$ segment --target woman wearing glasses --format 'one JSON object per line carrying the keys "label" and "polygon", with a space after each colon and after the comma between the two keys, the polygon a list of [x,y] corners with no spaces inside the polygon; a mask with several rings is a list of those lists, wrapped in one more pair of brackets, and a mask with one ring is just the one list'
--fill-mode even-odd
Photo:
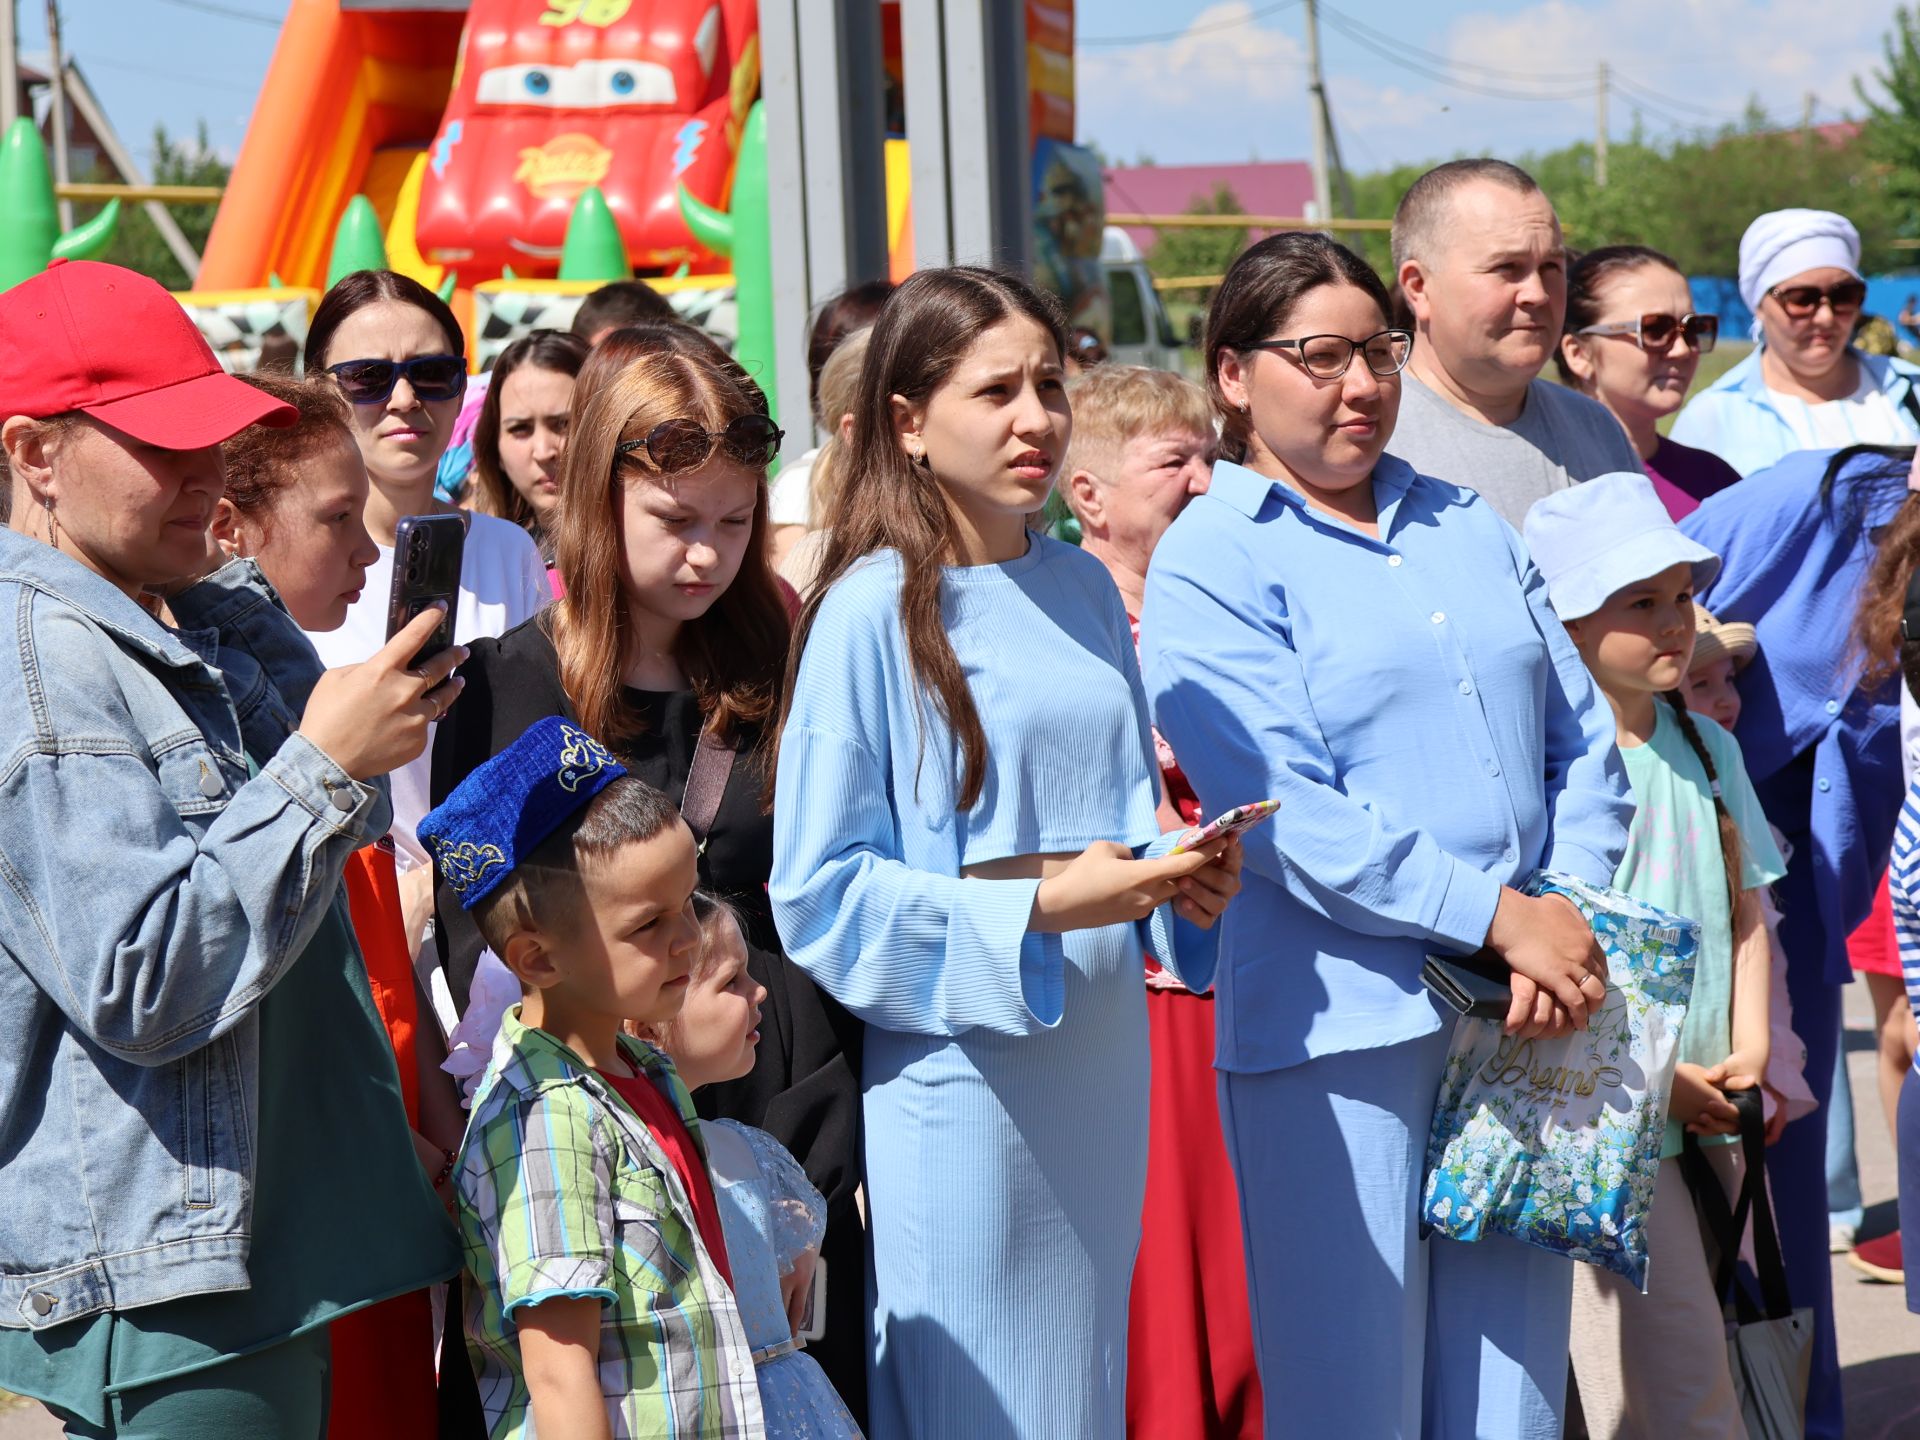
{"label": "woman wearing glasses", "polygon": [[[334,667],[362,662],[385,644],[396,522],[406,516],[455,511],[434,496],[435,469],[450,440],[467,382],[464,340],[457,320],[443,300],[410,278],[387,271],[359,271],[330,288],[315,311],[303,352],[308,375],[329,374],[351,405],[353,430],[371,482],[363,520],[380,553],[339,630],[308,633],[324,663]],[[469,518],[454,629],[458,644],[502,633],[534,613],[551,599],[538,547],[518,525],[477,513]],[[416,947],[429,910],[431,870],[413,829],[428,807],[429,754],[391,775],[395,841],[412,940]],[[434,998],[444,1028],[453,1022],[441,995]]]}
{"label": "woman wearing glasses", "polygon": [[1492,949],[1512,971],[1511,1028],[1527,1036],[1567,1032],[1605,992],[1589,928],[1564,900],[1525,897],[1512,887],[1541,865],[1607,884],[1624,848],[1630,806],[1607,705],[1599,699],[1517,535],[1476,492],[1422,474],[1387,454],[1412,337],[1389,327],[1385,289],[1362,259],[1324,236],[1291,233],[1261,241],[1236,261],[1211,304],[1205,354],[1226,457],[1159,544],[1148,579],[1140,638],[1153,716],[1210,814],[1239,797],[1279,797],[1279,816],[1245,837],[1246,886],[1219,944],[1218,1056],[1223,1129],[1238,1179],[1261,1382],[1284,1432],[1303,1435],[1559,1437],[1566,1382],[1572,1267],[1549,1254],[1497,1236],[1472,1244],[1421,1240],[1416,1206],[1432,1110],[1452,1027],[1418,980],[1426,953]]}
{"label": "woman wearing glasses", "polygon": [[1740,291],[1755,314],[1756,352],[1687,404],[1672,428],[1673,439],[1717,454],[1746,476],[1799,449],[1840,449],[1855,444],[1910,444],[1920,437],[1919,368],[1897,358],[1864,354],[1849,343],[1866,297],[1857,230],[1845,217],[1829,212],[1791,208],[1762,215],[1749,226],[1740,245]]}
{"label": "woman wearing glasses", "polygon": [[[498,639],[479,639],[461,673],[468,686],[437,740],[432,774],[435,801],[543,716],[563,715],[608,745],[630,772],[677,800],[701,842],[700,884],[736,905],[747,923],[750,973],[768,990],[755,1069],[745,1079],[702,1089],[700,1109],[767,1129],[799,1159],[830,1206],[825,1246],[827,1338],[812,1350],[857,1415],[864,1395],[865,1266],[858,1208],[858,1025],[783,956],[766,891],[774,853],[762,735],[780,705],[790,631],[786,607],[769,565],[767,469],[782,441],[761,390],[713,342],[687,326],[662,325],[617,330],[592,352],[575,383],[558,509],[556,559],[568,590],[552,607]],[[498,993],[501,972],[455,897],[442,889],[437,939],[463,1020],[456,1055],[483,1066],[503,1002],[518,999],[517,983]]]}
{"label": "woman wearing glasses", "polygon": [[1555,358],[1563,380],[1604,405],[1622,425],[1663,503],[1675,520],[1695,509],[1704,498],[1741,479],[1739,473],[1717,456],[1659,435],[1656,422],[1678,410],[1691,387],[1701,356],[1715,348],[1719,318],[1694,313],[1686,278],[1672,259],[1643,245],[1602,246],[1577,258],[1569,268],[1566,329]]}

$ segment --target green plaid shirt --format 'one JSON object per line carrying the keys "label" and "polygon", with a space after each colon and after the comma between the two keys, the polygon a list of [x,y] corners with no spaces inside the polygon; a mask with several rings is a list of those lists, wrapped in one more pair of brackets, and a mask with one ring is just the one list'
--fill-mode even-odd
{"label": "green plaid shirt", "polygon": [[[510,1008],[473,1106],[457,1169],[466,1270],[465,1329],[492,1440],[533,1440],[535,1430],[512,1317],[521,1308],[554,1297],[595,1297],[603,1302],[598,1367],[615,1440],[760,1440],[765,1431],[752,1353],[733,1293],[704,1246],[682,1181],[644,1123],[590,1066],[546,1032],[526,1026]],[[623,1053],[672,1099],[698,1144],[701,1132],[689,1095],[667,1057],[651,1047],[622,1036]]]}

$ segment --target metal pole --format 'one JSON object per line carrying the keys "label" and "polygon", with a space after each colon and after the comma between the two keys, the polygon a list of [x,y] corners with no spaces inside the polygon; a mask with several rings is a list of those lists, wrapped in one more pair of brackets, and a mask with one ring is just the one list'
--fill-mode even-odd
{"label": "metal pole", "polygon": [[0,0],[0,134],[10,128],[19,115],[19,74],[17,44],[17,0]]}
{"label": "metal pole", "polygon": [[1324,82],[1321,66],[1316,0],[1305,0],[1305,35],[1308,69],[1315,218],[1321,222],[1331,217],[1332,211]]}
{"label": "metal pole", "polygon": [[[195,189],[200,200],[217,204],[224,195],[224,187],[149,187],[136,159],[117,135],[78,67],[69,61],[66,67],[67,95],[75,114],[93,131],[107,157],[129,187],[104,187],[107,192],[95,198],[112,198],[112,191],[137,186],[150,192],[143,196],[136,191],[123,197],[129,202],[139,198],[162,239],[188,276],[189,282],[197,281],[201,260],[162,199],[171,198],[183,204]],[[69,183],[64,193],[71,197],[86,186]]]}
{"label": "metal pole", "polygon": [[[67,113],[65,94],[64,65],[61,49],[57,0],[46,0],[46,26],[50,54],[49,75],[51,102],[49,121],[53,139],[53,164],[55,184],[64,184],[71,180],[68,151]],[[63,231],[72,229],[74,224],[73,206],[69,200],[59,200],[58,205],[59,222]]]}
{"label": "metal pole", "polygon": [[1598,65],[1598,81],[1596,95],[1596,130],[1594,150],[1594,179],[1596,187],[1603,188],[1608,184],[1608,147],[1610,74],[1608,62],[1602,59]]}

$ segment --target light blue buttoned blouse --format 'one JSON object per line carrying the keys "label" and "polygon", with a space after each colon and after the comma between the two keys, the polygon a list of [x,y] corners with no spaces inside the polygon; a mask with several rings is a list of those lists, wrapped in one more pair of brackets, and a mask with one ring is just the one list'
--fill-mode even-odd
{"label": "light blue buttoned blouse", "polygon": [[1155,720],[1209,814],[1256,798],[1280,798],[1280,815],[1246,836],[1246,888],[1222,922],[1219,957],[1218,1066],[1243,1073],[1279,1069],[1325,1054],[1392,1044],[1436,1031],[1442,1017],[1417,978],[1426,953],[1482,945],[1502,888],[1542,865],[1606,886],[1624,850],[1633,805],[1614,739],[1614,719],[1555,614],[1517,533],[1473,493],[1383,456],[1374,473],[1379,539],[1310,508],[1291,487],[1225,461],[1160,542],[1149,572],[1141,630],[1145,680]]}

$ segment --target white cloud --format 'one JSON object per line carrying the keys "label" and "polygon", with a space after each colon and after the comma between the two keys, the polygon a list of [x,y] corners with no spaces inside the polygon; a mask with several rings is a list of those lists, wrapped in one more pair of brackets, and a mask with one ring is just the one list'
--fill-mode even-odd
{"label": "white cloud", "polygon": [[[1752,95],[1783,124],[1798,120],[1806,94],[1817,96],[1821,121],[1860,111],[1851,81],[1879,64],[1881,38],[1891,22],[1891,8],[1877,0],[1680,0],[1551,0],[1503,13],[1478,10],[1441,19],[1420,8],[1425,25],[1405,24],[1396,7],[1344,0],[1336,9],[1430,55],[1465,86],[1443,83],[1363,46],[1322,19],[1330,101],[1348,166],[1362,170],[1480,151],[1512,156],[1592,137],[1594,76],[1603,57],[1621,83],[1611,95],[1610,133],[1624,139],[1638,111],[1651,134],[1739,119]],[[1166,163],[1302,157],[1309,147],[1304,57],[1296,8],[1255,22],[1251,5],[1233,0],[1195,13],[1181,38],[1160,44],[1081,52],[1078,62],[1079,131],[1118,158],[1145,152]],[[1494,98],[1475,88],[1547,95],[1536,101]]]}

